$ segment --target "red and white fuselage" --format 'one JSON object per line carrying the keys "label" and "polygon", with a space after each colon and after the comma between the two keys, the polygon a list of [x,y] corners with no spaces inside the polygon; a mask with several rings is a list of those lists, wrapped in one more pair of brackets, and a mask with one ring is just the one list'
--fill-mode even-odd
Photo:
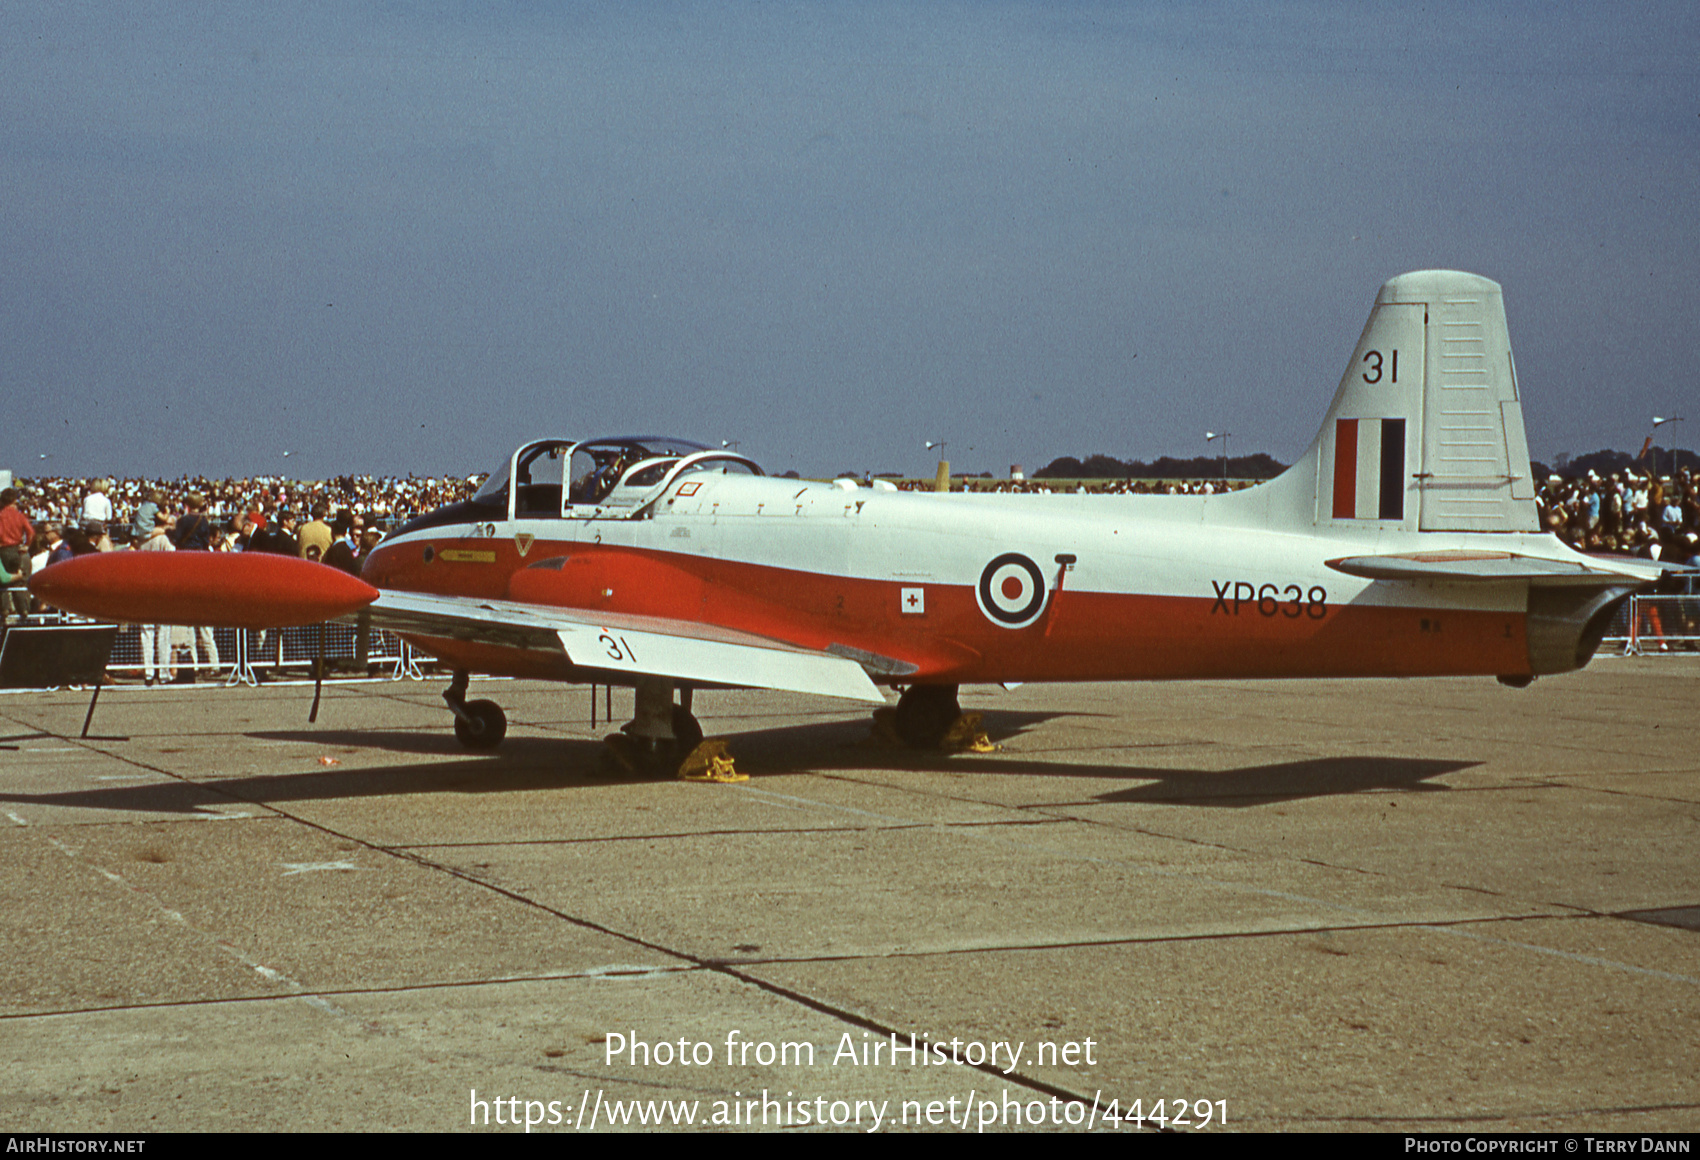
{"label": "red and white fuselage", "polygon": [[[1484,674],[1517,679],[1585,664],[1610,605],[1655,573],[1628,562],[1601,564],[1538,532],[1517,388],[1498,285],[1473,275],[1431,270],[1394,279],[1384,286],[1317,438],[1300,462],[1276,480],[1242,491],[1206,496],[915,493],[727,472],[735,458],[711,452],[641,465],[601,503],[578,496],[566,474],[539,511],[526,511],[525,449],[513,456],[510,489],[456,522],[427,521],[380,546],[363,573],[377,587],[720,627],[863,660],[873,679],[909,683]],[[435,637],[427,646],[465,667],[572,678],[567,658]]]}

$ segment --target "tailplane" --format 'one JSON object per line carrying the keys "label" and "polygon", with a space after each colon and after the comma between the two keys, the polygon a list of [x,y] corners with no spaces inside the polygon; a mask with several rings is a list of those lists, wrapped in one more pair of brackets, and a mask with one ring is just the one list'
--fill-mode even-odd
{"label": "tailplane", "polygon": [[1463,272],[1437,270],[1401,274],[1382,287],[1318,435],[1304,457],[1270,486],[1272,515],[1329,529],[1362,531],[1392,526],[1410,531],[1529,532],[1539,531],[1530,464],[1500,287],[1491,280]]}

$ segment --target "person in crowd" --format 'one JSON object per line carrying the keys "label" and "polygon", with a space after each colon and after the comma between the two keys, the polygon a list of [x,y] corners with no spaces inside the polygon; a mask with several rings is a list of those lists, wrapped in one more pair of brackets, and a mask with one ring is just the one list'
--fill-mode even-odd
{"label": "person in crowd", "polygon": [[277,520],[267,527],[253,533],[249,541],[247,550],[283,555],[299,556],[299,545],[293,533],[297,521],[289,508],[277,512]]}
{"label": "person in crowd", "polygon": [[14,614],[20,618],[27,614],[30,600],[28,591],[21,587],[30,576],[31,558],[28,550],[35,533],[34,526],[19,508],[20,494],[16,488],[9,487],[0,491],[0,567],[15,578],[12,583],[19,586],[5,592],[0,600],[0,619],[5,619]]}
{"label": "person in crowd", "polygon": [[157,489],[150,489],[145,492],[132,521],[132,541],[138,546],[152,534],[155,526],[155,518],[164,508],[165,498],[163,492]]}
{"label": "person in crowd", "polygon": [[352,555],[358,557],[360,548],[360,542],[365,526],[365,519],[361,514],[346,510],[347,525],[342,538],[347,545]]}
{"label": "person in crowd", "polygon": [[70,543],[64,538],[62,526],[57,521],[46,525],[50,548],[46,565],[51,565],[70,558],[75,554]]}
{"label": "person in crowd", "polygon": [[220,533],[220,542],[217,550],[225,552],[239,552],[244,550],[242,535],[244,523],[244,517],[232,516],[225,524]]}
{"label": "person in crowd", "polygon": [[100,522],[103,526],[112,522],[113,518],[113,506],[107,494],[109,483],[103,479],[91,479],[88,484],[88,489],[84,500],[81,517],[85,523],[92,520]]}
{"label": "person in crowd", "polygon": [[278,526],[280,552],[300,558],[301,546],[298,536],[299,526],[298,516],[294,510],[286,508],[279,511]]}
{"label": "person in crowd", "polygon": [[[140,632],[144,685],[151,687],[158,680],[164,684],[176,678],[172,666],[172,625],[141,625]],[[175,550],[168,535],[170,519],[164,512],[156,512],[150,534],[136,545],[136,550],[156,552]]]}
{"label": "person in crowd", "polygon": [[314,501],[311,510],[311,520],[299,529],[300,556],[321,561],[330,547],[333,536],[331,526],[325,521],[329,511],[329,506],[324,500]]}
{"label": "person in crowd", "polygon": [[217,533],[215,525],[205,513],[207,500],[200,492],[191,492],[184,500],[184,513],[177,518],[173,527],[172,542],[177,551],[210,551]]}
{"label": "person in crowd", "polygon": [[68,551],[68,556],[80,556],[94,553],[99,550],[96,544],[91,540],[83,527],[77,524],[67,524],[63,529],[64,543]]}
{"label": "person in crowd", "polygon": [[85,519],[81,526],[81,531],[91,544],[94,551],[107,552],[114,550],[114,546],[108,534],[106,526],[103,522],[95,519]]}
{"label": "person in crowd", "polygon": [[44,525],[36,531],[29,548],[32,575],[46,567],[54,547],[60,540],[56,525]]}
{"label": "person in crowd", "polygon": [[259,531],[255,513],[250,511],[233,518],[232,522],[238,530],[230,542],[230,550],[238,552],[250,550],[254,537]]}
{"label": "person in crowd", "polygon": [[383,539],[383,533],[376,527],[369,526],[364,529],[361,539],[361,550],[359,558],[363,562]]}
{"label": "person in crowd", "polygon": [[1674,531],[1682,526],[1683,518],[1681,505],[1676,491],[1672,489],[1665,494],[1658,512],[1658,519],[1661,527],[1669,531]]}
{"label": "person in crowd", "polygon": [[339,514],[332,526],[333,540],[320,562],[356,576],[360,573],[361,565],[348,541],[350,526],[350,518],[347,512]]}
{"label": "person in crowd", "polygon": [[[32,575],[47,567],[55,547],[62,542],[56,524],[44,525],[38,529],[30,544],[30,570]],[[30,604],[31,614],[41,612],[44,608],[43,602],[38,598],[32,597]]]}
{"label": "person in crowd", "polygon": [[[201,492],[191,492],[185,499],[185,513],[177,518],[172,528],[170,537],[176,551],[213,551],[218,532],[213,522],[205,513],[207,499]],[[190,648],[190,667],[186,670],[188,679],[192,682],[200,656],[204,655],[215,674],[220,666],[220,658],[212,629],[198,625],[193,630],[195,645]]]}

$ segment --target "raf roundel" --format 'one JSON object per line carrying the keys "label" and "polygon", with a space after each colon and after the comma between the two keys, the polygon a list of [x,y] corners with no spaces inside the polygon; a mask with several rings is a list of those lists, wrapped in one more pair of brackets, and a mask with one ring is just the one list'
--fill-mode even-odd
{"label": "raf roundel", "polygon": [[1044,610],[1046,595],[1043,576],[1035,562],[1021,553],[1006,553],[990,561],[982,572],[977,587],[977,601],[982,612],[994,623],[1006,628],[1022,628],[1036,621]]}

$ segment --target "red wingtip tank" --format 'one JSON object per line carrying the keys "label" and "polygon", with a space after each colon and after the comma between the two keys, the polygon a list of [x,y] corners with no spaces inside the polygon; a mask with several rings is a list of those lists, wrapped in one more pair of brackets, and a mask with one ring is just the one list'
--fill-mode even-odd
{"label": "red wingtip tank", "polygon": [[379,597],[378,589],[333,567],[296,558],[265,553],[147,552],[118,551],[83,555],[53,565],[30,577],[29,590],[50,606],[96,619],[147,624],[168,624],[259,629],[313,624],[354,613]]}

